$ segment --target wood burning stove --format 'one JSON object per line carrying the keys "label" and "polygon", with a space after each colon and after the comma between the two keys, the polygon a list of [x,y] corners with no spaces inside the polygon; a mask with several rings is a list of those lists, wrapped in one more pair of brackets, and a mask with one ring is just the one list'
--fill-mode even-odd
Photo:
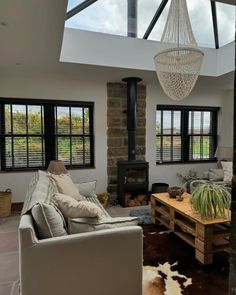
{"label": "wood burning stove", "polygon": [[136,206],[147,205],[149,198],[148,191],[149,183],[148,178],[149,180],[148,171],[148,162],[142,161],[119,161],[118,164],[118,198],[120,203],[123,207],[130,206]]}
{"label": "wood burning stove", "polygon": [[136,158],[136,114],[137,92],[137,83],[142,79],[133,77],[123,79],[123,81],[127,82],[127,120],[128,142],[128,161],[119,161],[117,164],[117,193],[119,202],[123,206],[133,206],[148,205],[148,186],[149,182],[148,171],[148,162],[135,160]]}

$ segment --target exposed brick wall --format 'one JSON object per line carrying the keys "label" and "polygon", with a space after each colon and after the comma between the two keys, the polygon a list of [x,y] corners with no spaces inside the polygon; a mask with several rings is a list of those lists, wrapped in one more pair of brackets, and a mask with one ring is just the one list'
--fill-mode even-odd
{"label": "exposed brick wall", "polygon": [[[117,161],[124,160],[128,160],[128,146],[127,123],[127,90],[126,83],[108,83],[107,86],[107,144],[108,147],[107,152],[108,162],[107,161],[108,186],[107,190],[111,195],[112,199],[116,198],[117,180]],[[138,85],[137,110],[137,118],[136,141],[136,160],[145,160],[145,148],[146,126],[146,85]]]}

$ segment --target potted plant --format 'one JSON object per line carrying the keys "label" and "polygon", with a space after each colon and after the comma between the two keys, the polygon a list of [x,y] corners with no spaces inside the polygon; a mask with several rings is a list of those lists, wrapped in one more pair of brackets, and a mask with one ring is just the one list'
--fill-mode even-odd
{"label": "potted plant", "polygon": [[190,181],[198,179],[197,174],[197,172],[196,171],[192,169],[193,170],[189,170],[188,172],[189,173],[185,175],[178,173],[176,174],[177,176],[183,184],[187,182],[191,182]]}
{"label": "potted plant", "polygon": [[106,192],[102,193],[98,193],[97,196],[98,199],[104,208],[107,208],[109,204],[110,194]]}
{"label": "potted plant", "polygon": [[212,183],[205,183],[196,187],[194,191],[190,200],[192,207],[200,214],[202,218],[214,218],[218,216],[227,218],[229,216],[229,212],[231,201],[231,195],[227,189],[223,186]]}

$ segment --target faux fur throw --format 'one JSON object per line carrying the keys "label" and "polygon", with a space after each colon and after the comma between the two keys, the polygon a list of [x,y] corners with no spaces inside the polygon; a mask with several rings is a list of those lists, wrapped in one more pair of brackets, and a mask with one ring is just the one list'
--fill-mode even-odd
{"label": "faux fur throw", "polygon": [[[187,286],[192,284],[192,279],[188,278],[185,276],[180,274],[176,271],[170,269],[178,263],[171,265],[167,262],[163,264],[161,264],[157,267],[149,266],[143,266],[143,295],[182,295],[184,290]],[[180,284],[178,278],[184,283]]]}

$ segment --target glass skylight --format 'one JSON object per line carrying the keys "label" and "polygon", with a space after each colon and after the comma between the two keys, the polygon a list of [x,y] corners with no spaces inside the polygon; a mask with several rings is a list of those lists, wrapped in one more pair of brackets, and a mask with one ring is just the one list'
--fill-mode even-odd
{"label": "glass skylight", "polygon": [[83,2],[85,1],[83,0],[69,0],[68,2],[67,11],[71,10],[72,9],[76,6],[82,3]]}
{"label": "glass skylight", "polygon": [[198,46],[203,47],[209,47],[214,48],[215,46],[214,34],[213,27],[212,15],[211,10],[211,1],[205,0],[187,0],[187,3],[189,15],[193,32],[194,35]]}
{"label": "glass skylight", "polygon": [[168,2],[162,13],[159,18],[148,39],[153,40],[160,41],[161,39],[162,34],[164,29],[167,18],[170,5],[170,1],[168,1]]}
{"label": "glass skylight", "polygon": [[[66,21],[65,26],[67,27],[80,29],[85,30],[105,33],[117,35],[121,35],[126,36],[127,34],[127,0],[99,0],[94,3],[71,18]],[[84,1],[79,1],[73,0],[73,2],[82,2]],[[69,0],[68,5],[70,4],[71,0]],[[81,4],[77,3],[76,5]]]}
{"label": "glass skylight", "polygon": [[216,6],[217,8],[218,32],[219,30],[219,43],[220,47],[234,40],[235,28],[234,23],[235,25],[235,15],[236,11],[234,6],[217,2]]}
{"label": "glass skylight", "polygon": [[[117,35],[127,36],[127,0],[99,0],[69,19],[65,23],[65,27],[74,28]],[[187,4],[191,23],[194,35],[199,46],[206,47],[215,48],[215,43],[211,7],[211,0],[187,0]],[[219,45],[222,46],[234,40],[235,8],[235,6],[216,2],[216,7],[219,41]],[[142,38],[148,27],[162,0],[138,0],[138,38]],[[165,24],[170,4],[169,0],[166,6],[159,18],[148,39],[160,41]],[[69,0],[67,11],[68,11],[85,1],[83,0]]]}
{"label": "glass skylight", "polygon": [[163,0],[148,0],[150,1],[144,0],[139,0],[138,3],[138,37],[141,38],[142,38],[148,27],[155,13],[162,1]]}

